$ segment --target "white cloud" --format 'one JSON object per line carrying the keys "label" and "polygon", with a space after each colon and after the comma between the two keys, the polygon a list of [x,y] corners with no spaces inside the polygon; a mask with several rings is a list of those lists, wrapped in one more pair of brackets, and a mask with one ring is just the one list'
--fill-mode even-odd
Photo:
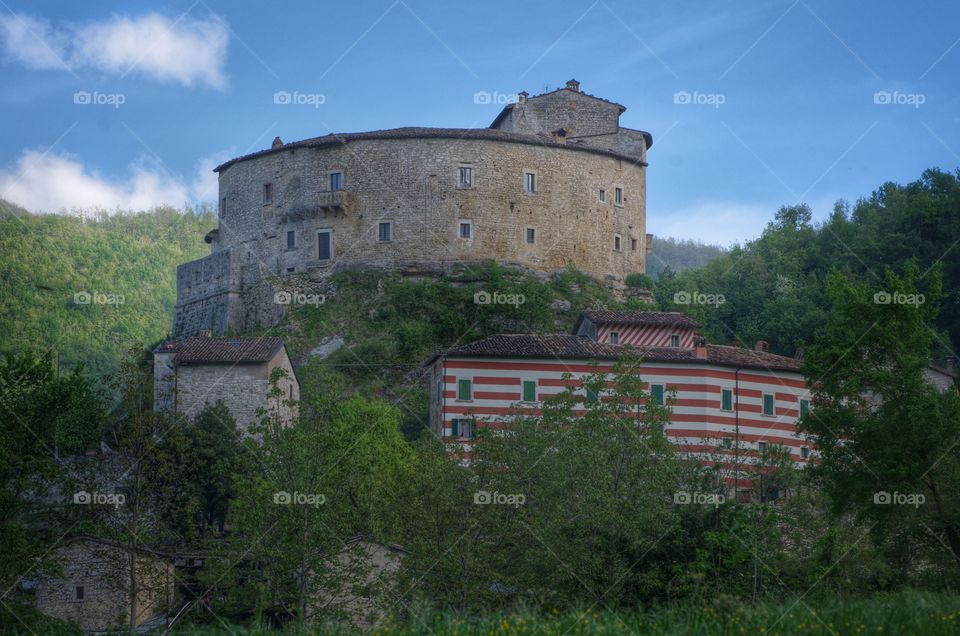
{"label": "white cloud", "polygon": [[780,204],[757,204],[738,202],[705,202],[678,209],[659,210],[655,216],[648,213],[649,231],[659,236],[698,240],[705,243],[726,246],[747,241],[759,237],[769,221],[773,218]]}
{"label": "white cloud", "polygon": [[212,178],[207,174],[216,161],[212,156],[199,162],[195,176],[189,184],[168,174],[144,158],[129,167],[129,177],[121,180],[110,180],[87,168],[74,157],[62,154],[45,154],[36,150],[28,150],[23,152],[12,169],[0,171],[0,197],[36,213],[66,211],[78,214],[97,210],[118,211],[141,211],[164,205],[180,207],[185,204],[198,205],[215,201],[217,196],[216,175]]}
{"label": "white cloud", "polygon": [[224,70],[229,33],[224,23],[213,17],[203,20],[184,17],[174,21],[155,12],[134,18],[117,16],[104,20],[75,25],[63,25],[56,30],[48,22],[25,15],[0,16],[0,36],[6,58],[35,69],[90,69],[121,76],[136,73],[164,82],[175,82],[185,86],[202,85],[222,89],[227,84]]}

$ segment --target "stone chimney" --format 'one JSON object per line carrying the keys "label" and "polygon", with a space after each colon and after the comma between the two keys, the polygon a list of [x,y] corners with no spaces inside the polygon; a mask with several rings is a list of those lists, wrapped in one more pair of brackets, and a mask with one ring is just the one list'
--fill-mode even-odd
{"label": "stone chimney", "polygon": [[521,91],[517,96],[517,103],[522,104],[526,103],[527,99],[528,99],[529,95],[526,91]]}
{"label": "stone chimney", "polygon": [[754,351],[761,352],[768,352],[768,342],[761,340],[755,342]]}
{"label": "stone chimney", "polygon": [[706,339],[702,336],[697,335],[694,339],[694,344],[695,358],[698,360],[707,360],[708,355],[707,352]]}
{"label": "stone chimney", "polygon": [[272,143],[271,148],[274,149],[281,148],[284,144],[279,136],[276,136]]}
{"label": "stone chimney", "polygon": [[566,88],[574,91],[579,92],[580,88],[580,84],[576,79],[572,79],[566,82]]}

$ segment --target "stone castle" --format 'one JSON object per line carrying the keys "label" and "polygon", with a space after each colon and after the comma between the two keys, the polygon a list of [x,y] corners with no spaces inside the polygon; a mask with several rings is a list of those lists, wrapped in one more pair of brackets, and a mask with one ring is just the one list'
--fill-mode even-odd
{"label": "stone castle", "polygon": [[506,106],[487,129],[409,128],[330,135],[285,144],[277,137],[271,148],[230,160],[215,169],[219,176],[219,225],[204,238],[211,246],[211,255],[179,266],[173,336],[180,339],[208,330],[218,335],[275,323],[284,309],[274,300],[279,285],[298,276],[316,279],[343,268],[380,267],[407,274],[440,273],[456,265],[490,259],[546,273],[572,266],[616,287],[631,273],[644,271],[650,236],[646,234],[646,157],[653,140],[649,133],[619,126],[625,106],[584,93],[573,79],[562,88],[535,97],[521,92],[515,102]]}

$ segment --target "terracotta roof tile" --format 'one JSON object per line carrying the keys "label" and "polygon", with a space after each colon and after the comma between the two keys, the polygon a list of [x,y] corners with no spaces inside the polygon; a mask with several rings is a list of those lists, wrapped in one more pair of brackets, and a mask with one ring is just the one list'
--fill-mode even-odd
{"label": "terracotta roof tile", "polygon": [[280,337],[205,337],[201,336],[180,341],[164,343],[155,350],[155,353],[176,352],[176,362],[192,364],[202,363],[219,364],[244,363],[261,363],[268,362],[284,344]]}
{"label": "terracotta roof tile", "polygon": [[694,328],[700,327],[699,323],[683,313],[677,312],[660,312],[629,310],[625,311],[607,310],[589,310],[583,312],[578,323],[585,317],[596,323],[624,325],[640,325]]}

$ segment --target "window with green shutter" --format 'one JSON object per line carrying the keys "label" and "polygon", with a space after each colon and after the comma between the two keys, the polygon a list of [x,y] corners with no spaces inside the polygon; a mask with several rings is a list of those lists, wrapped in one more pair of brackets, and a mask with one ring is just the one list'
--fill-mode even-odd
{"label": "window with green shutter", "polygon": [[733,411],[733,395],[732,390],[728,389],[722,389],[721,409],[725,411]]}
{"label": "window with green shutter", "polygon": [[459,419],[455,418],[451,420],[451,436],[459,436]]}
{"label": "window with green shutter", "polygon": [[598,393],[589,388],[586,388],[586,402],[596,402],[598,399]]}
{"label": "window with green shutter", "polygon": [[770,394],[763,394],[763,414],[770,416],[774,415],[774,395]]}
{"label": "window with green shutter", "polygon": [[536,402],[536,381],[526,380],[523,382],[522,397],[523,401],[528,402]]}
{"label": "window with green shutter", "polygon": [[651,390],[652,400],[654,404],[659,405],[664,405],[664,385],[652,385]]}
{"label": "window with green shutter", "polygon": [[458,382],[458,395],[457,399],[463,401],[468,401],[472,399],[472,381],[468,379],[460,379]]}
{"label": "window with green shutter", "polygon": [[801,417],[806,416],[809,411],[809,401],[805,399],[801,399],[799,405],[799,412]]}

